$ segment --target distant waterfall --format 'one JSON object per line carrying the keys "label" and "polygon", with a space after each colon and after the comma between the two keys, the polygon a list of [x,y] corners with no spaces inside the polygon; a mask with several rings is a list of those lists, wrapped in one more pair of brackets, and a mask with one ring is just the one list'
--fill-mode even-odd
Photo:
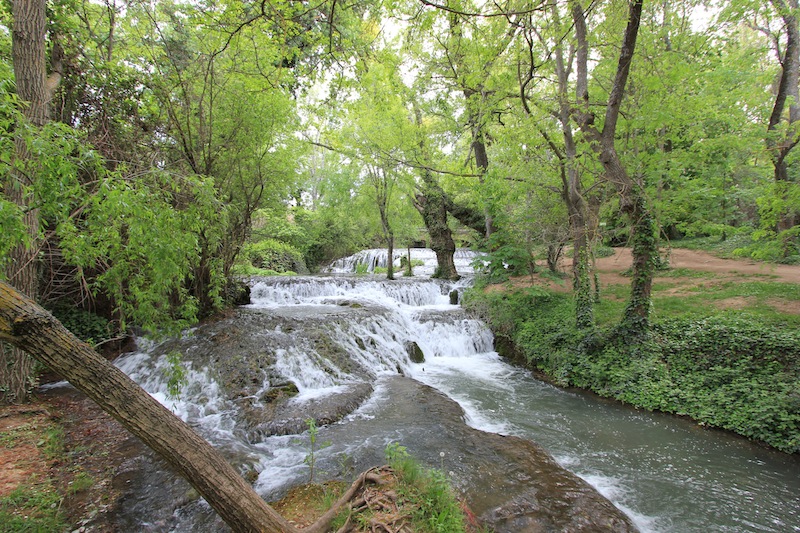
{"label": "distant waterfall", "polygon": [[[350,256],[336,260],[328,267],[323,270],[327,273],[343,274],[356,273],[360,264],[369,273],[373,273],[379,267],[386,268],[388,264],[388,249],[382,248],[363,250]],[[412,264],[419,261],[424,264],[415,266],[413,271],[415,276],[431,276],[437,267],[436,254],[430,249],[410,248]],[[474,274],[472,263],[480,254],[467,249],[457,249],[454,255],[454,260],[458,273],[462,275]],[[396,269],[400,269],[400,260],[408,254],[408,249],[395,249],[393,255],[393,263]]]}

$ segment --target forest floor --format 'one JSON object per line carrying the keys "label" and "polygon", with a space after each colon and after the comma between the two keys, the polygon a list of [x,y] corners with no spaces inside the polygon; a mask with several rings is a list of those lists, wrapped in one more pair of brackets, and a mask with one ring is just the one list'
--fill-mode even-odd
{"label": "forest floor", "polygon": [[[58,514],[62,522],[51,530],[106,532],[116,531],[112,519],[118,491],[113,482],[115,470],[136,448],[126,430],[80,393],[55,390],[39,391],[29,405],[0,407],[0,522],[7,523],[17,519],[21,524],[35,520],[48,521]],[[678,298],[710,283],[779,282],[800,284],[800,266],[775,265],[746,260],[723,259],[703,251],[672,249],[669,258],[671,270],[657,273],[655,282],[668,280],[667,288],[660,292]],[[617,248],[614,255],[596,261],[602,289],[630,284],[630,279],[622,274],[630,266],[630,250]],[[558,290],[569,290],[569,280],[527,275],[507,282],[516,287],[536,285]],[[800,314],[798,301],[774,298],[768,303],[781,313]],[[715,300],[714,305],[728,309],[739,308],[747,303],[747,295]],[[31,530],[23,527],[3,531]]]}
{"label": "forest floor", "polygon": [[[660,290],[653,292],[661,297],[672,297],[679,298],[695,294],[711,287],[734,283],[757,282],[776,282],[800,284],[800,265],[782,265],[751,260],[722,258],[704,251],[677,248],[673,248],[668,255],[670,269],[656,272],[653,285],[663,284]],[[631,279],[624,274],[631,264],[631,251],[627,248],[616,248],[612,256],[596,259],[596,269],[604,297],[612,299],[623,299],[627,296],[623,290],[620,295],[610,294],[608,289],[617,286],[630,287]],[[569,277],[559,279],[549,276],[536,275],[515,277],[507,283],[514,288],[537,286],[556,291],[571,291],[571,281]],[[727,298],[715,299],[712,304],[719,309],[742,309],[748,306],[749,295],[734,295]],[[781,313],[800,315],[800,302],[777,298],[769,298],[766,304]],[[561,265],[561,272],[569,272],[572,259],[565,259]],[[499,285],[493,290],[503,290],[503,285]]]}

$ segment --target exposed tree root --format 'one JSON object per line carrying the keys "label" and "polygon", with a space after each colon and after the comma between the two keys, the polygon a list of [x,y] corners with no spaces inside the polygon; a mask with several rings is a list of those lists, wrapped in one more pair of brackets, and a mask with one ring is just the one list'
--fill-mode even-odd
{"label": "exposed tree root", "polygon": [[[307,528],[303,529],[303,533],[323,533],[329,531],[335,518],[345,511],[350,511],[344,524],[338,529],[336,533],[346,533],[354,531],[369,531],[373,533],[411,533],[408,524],[411,516],[398,508],[398,495],[396,491],[376,488],[389,486],[395,481],[394,470],[390,466],[373,467],[361,474],[341,497],[313,524]],[[358,514],[362,515],[362,519],[355,519]]]}

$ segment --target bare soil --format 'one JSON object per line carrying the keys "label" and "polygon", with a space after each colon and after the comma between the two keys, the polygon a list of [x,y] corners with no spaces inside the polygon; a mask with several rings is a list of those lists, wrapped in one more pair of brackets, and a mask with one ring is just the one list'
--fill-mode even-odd
{"label": "bare soil", "polygon": [[[703,251],[676,248],[668,252],[669,264],[672,269],[685,269],[693,271],[713,273],[720,277],[730,279],[745,279],[750,280],[754,278],[792,283],[800,283],[800,266],[792,265],[780,265],[760,262],[744,259],[730,259],[720,258]],[[597,259],[597,267],[601,275],[601,280],[608,282],[628,283],[629,279],[619,275],[631,266],[632,259],[630,248],[617,248],[613,256]],[[691,281],[692,277],[669,276],[676,280]]]}

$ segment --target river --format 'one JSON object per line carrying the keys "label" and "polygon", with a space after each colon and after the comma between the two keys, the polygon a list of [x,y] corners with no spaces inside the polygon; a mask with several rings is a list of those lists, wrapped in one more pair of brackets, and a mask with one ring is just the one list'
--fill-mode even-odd
{"label": "river", "polygon": [[[647,532],[755,531],[800,532],[800,457],[776,452],[725,432],[704,428],[678,417],[636,410],[577,391],[562,390],[537,380],[529,372],[508,364],[493,351],[491,334],[482,323],[465,315],[459,306],[450,303],[450,291],[463,289],[467,282],[447,283],[428,280],[432,256],[425,255],[426,264],[414,270],[418,277],[388,282],[375,275],[252,279],[252,303],[241,311],[244,317],[282,316],[297,322],[326,328],[338,351],[348,354],[353,363],[327,362],[307,332],[286,325],[270,326],[262,341],[276,356],[276,366],[258,387],[267,391],[276,374],[294,383],[300,392],[294,402],[312,402],[359,382],[369,382],[374,390],[359,408],[339,422],[322,429],[320,438],[333,444],[317,452],[320,471],[341,471],[343,458],[356,457],[366,447],[382,450],[389,442],[399,442],[433,462],[442,453],[442,468],[457,477],[454,459],[439,450],[414,450],[417,437],[391,414],[391,377],[401,374],[435,388],[452,398],[465,410],[467,423],[481,430],[533,440],[543,446],[565,468],[583,478],[628,515],[640,530]],[[211,342],[199,334],[194,341],[191,332],[186,335],[190,365],[189,380],[179,399],[168,399],[162,371],[166,362],[152,346],[124,357],[117,363],[140,384],[217,445],[255,466],[257,490],[268,498],[307,478],[307,441],[294,435],[244,439],[236,413],[236,404],[222,394],[214,369],[191,360],[190,353]],[[407,344],[415,341],[426,357],[422,364],[409,361]],[[192,530],[198,519],[187,518],[176,530]],[[469,256],[463,257],[459,269],[466,270]],[[373,267],[377,264],[373,254],[365,254]],[[343,262],[337,268],[347,270],[354,265]]]}

